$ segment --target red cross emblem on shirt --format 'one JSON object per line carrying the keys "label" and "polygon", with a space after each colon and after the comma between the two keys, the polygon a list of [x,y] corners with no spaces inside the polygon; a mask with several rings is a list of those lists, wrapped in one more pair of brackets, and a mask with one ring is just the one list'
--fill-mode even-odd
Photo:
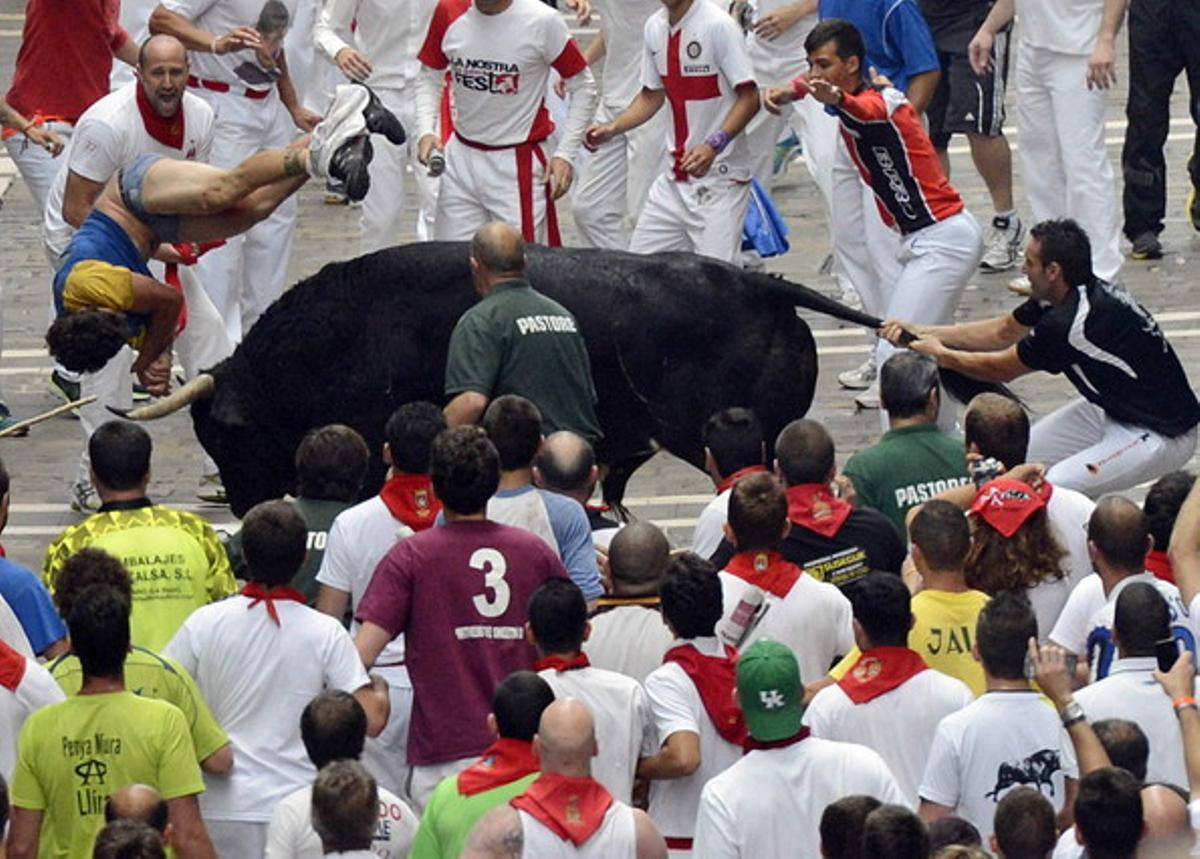
{"label": "red cross emblem on shirt", "polygon": [[672,111],[675,145],[672,151],[674,165],[673,170],[676,181],[685,181],[690,177],[680,167],[689,132],[687,112],[687,102],[719,98],[721,94],[717,74],[687,76],[683,74],[680,54],[682,28],[668,36],[667,55],[667,73],[662,79],[667,98]]}

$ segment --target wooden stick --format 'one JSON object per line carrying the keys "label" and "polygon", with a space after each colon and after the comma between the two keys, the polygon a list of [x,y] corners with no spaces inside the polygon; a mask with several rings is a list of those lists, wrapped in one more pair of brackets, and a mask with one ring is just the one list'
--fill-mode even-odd
{"label": "wooden stick", "polygon": [[13,436],[30,427],[93,402],[97,399],[94,394],[56,407],[48,411],[18,422],[0,431],[0,438]]}

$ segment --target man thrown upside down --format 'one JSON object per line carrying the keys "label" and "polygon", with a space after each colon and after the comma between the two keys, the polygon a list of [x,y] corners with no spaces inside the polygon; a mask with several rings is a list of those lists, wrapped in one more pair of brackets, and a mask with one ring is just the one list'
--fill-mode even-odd
{"label": "man thrown upside down", "polygon": [[53,292],[58,317],[45,336],[51,352],[69,371],[95,372],[128,341],[139,351],[131,369],[151,394],[165,394],[169,387],[172,342],[182,306],[182,294],[152,277],[146,263],[162,243],[207,243],[237,235],[267,217],[312,176],[343,180],[352,199],[362,199],[369,187],[368,166],[373,155],[368,132],[383,133],[394,145],[404,142],[404,128],[364,85],[341,85],[328,115],[309,137],[287,148],[258,152],[228,171],[205,164],[145,154],[127,163],[107,185],[70,244],[54,277]]}

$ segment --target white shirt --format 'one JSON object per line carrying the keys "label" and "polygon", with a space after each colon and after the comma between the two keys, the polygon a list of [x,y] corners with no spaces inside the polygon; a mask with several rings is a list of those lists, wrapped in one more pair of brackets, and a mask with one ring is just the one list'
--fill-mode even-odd
{"label": "white shirt", "polygon": [[316,774],[301,741],[299,723],[302,711],[312,699],[326,688],[353,692],[370,682],[352,641],[338,620],[292,600],[274,600],[280,623],[271,620],[265,601],[251,607],[251,599],[239,594],[194,611],[162,652],[178,661],[194,677],[214,716],[229,736],[236,762],[230,776],[206,776],[206,790],[201,799],[201,810],[207,819],[266,823],[275,804],[294,789],[311,783]]}
{"label": "white shirt", "polygon": [[183,147],[175,148],[156,140],[146,130],[136,98],[139,82],[132,81],[92,104],[83,114],[76,125],[47,198],[42,227],[43,242],[54,257],[64,253],[76,229],[63,219],[62,210],[69,171],[92,182],[105,183],[125,164],[142,154],[159,154],[175,159],[208,161],[214,134],[214,112],[204,100],[189,92],[185,92],[180,107],[183,113]]}
{"label": "white shirt", "polygon": [[[740,28],[724,10],[712,2],[693,2],[691,7],[675,27],[669,26],[667,9],[661,7],[645,24],[641,82],[644,87],[654,90],[668,89],[667,84],[682,76],[678,87],[696,92],[684,101],[684,113],[679,124],[683,139],[677,139],[674,126],[668,132],[666,146],[677,164],[686,150],[702,142],[721,125],[737,98],[736,86],[755,81]],[[716,158],[707,175],[739,181],[749,180],[749,151],[744,134],[738,134]],[[669,49],[671,41],[677,43],[673,54]],[[702,91],[703,97],[694,97]]]}
{"label": "white shirt", "polygon": [[608,790],[616,800],[627,803],[632,802],[632,790],[638,759],[657,753],[658,747],[645,693],[639,682],[615,672],[590,666],[561,672],[550,668],[539,672],[553,690],[556,699],[572,697],[586,705],[594,720],[599,753],[592,761],[592,776]]}
{"label": "white shirt", "polygon": [[1085,855],[1085,849],[1083,845],[1079,844],[1076,838],[1075,827],[1073,826],[1065,830],[1058,838],[1051,859],[1082,859]]}
{"label": "white shirt", "polygon": [[975,700],[970,690],[963,682],[930,668],[915,675],[896,688],[862,704],[855,704],[837,683],[818,691],[803,717],[815,737],[859,743],[876,751],[888,766],[905,798],[904,804],[915,810],[919,803],[918,791],[937,727],[944,717],[960,710]]}
{"label": "white shirt", "polygon": [[[349,594],[352,610],[356,611],[380,561],[397,542],[413,535],[414,531],[407,525],[394,518],[380,497],[375,496],[344,511],[336,517],[329,531],[321,566],[316,577],[317,582]],[[387,644],[376,661],[376,666],[391,666],[403,663],[405,654],[403,633]],[[351,627],[351,634],[357,631],[358,625],[355,620]],[[393,685],[404,685],[390,679]]]}
{"label": "white shirt", "polygon": [[[744,650],[761,638],[773,639],[787,645],[796,655],[803,683],[812,682],[824,676],[837,658],[846,655],[854,646],[851,603],[835,585],[819,581],[803,572],[783,598],[764,592],[764,612],[761,619],[738,648]],[[722,571],[719,575],[722,584],[723,604],[722,624],[732,615],[744,593],[751,585],[738,576]]]}
{"label": "white shirt", "polygon": [[573,859],[580,857],[587,859],[637,859],[636,825],[632,809],[622,802],[614,801],[607,811],[604,820],[596,831],[578,847],[560,837],[535,818],[523,811],[518,811],[523,837],[522,857],[534,859]]}
{"label": "white shirt", "polygon": [[[1181,732],[1171,699],[1152,676],[1158,665],[1155,657],[1118,658],[1112,665],[1108,676],[1075,692],[1074,698],[1082,707],[1090,723],[1112,718],[1119,718],[1134,722],[1141,728],[1149,743],[1146,782],[1166,782],[1184,787],[1189,784]],[[1064,728],[1061,741],[1063,770],[1067,777],[1079,778],[1078,766],[1073,746]]]}
{"label": "white shirt", "polygon": [[400,4],[376,0],[328,0],[318,16],[313,31],[313,39],[316,46],[331,62],[335,62],[338,51],[350,46],[337,33],[351,33],[351,22],[358,21],[353,33],[353,46],[367,57],[372,67],[367,83],[375,89],[400,89],[412,83],[417,77],[420,67],[417,57],[427,31],[436,0],[414,0]]}
{"label": "white shirt", "polygon": [[1087,525],[1095,504],[1084,495],[1073,490],[1055,486],[1046,507],[1048,524],[1055,539],[1067,553],[1060,563],[1064,573],[1063,579],[1046,579],[1027,592],[1038,622],[1039,640],[1044,643],[1048,639],[1074,588],[1094,572],[1087,546]]}
{"label": "white shirt", "polygon": [[821,859],[819,825],[825,806],[848,795],[870,795],[884,803],[905,804],[905,799],[888,768],[879,755],[864,746],[811,737],[784,748],[751,751],[718,776],[713,777],[703,789],[697,820],[693,856],[697,859],[737,859],[741,857],[788,857],[792,859]]}
{"label": "white shirt", "polygon": [[729,501],[732,489],[728,489],[716,495],[703,509],[699,515],[694,530],[691,551],[706,559],[713,555],[724,537],[724,526],[727,522]]}
{"label": "white shirt", "polygon": [[592,631],[582,648],[594,666],[618,672],[641,683],[662,663],[663,656],[674,640],[659,611],[652,608],[634,605],[616,607],[599,613],[591,619]]}
{"label": "white shirt", "polygon": [[599,0],[594,5],[600,13],[599,26],[605,41],[605,53],[603,64],[602,103],[618,114],[636,97],[641,88],[642,41],[646,20],[661,7],[655,0]]}
{"label": "white shirt", "polygon": [[[275,808],[268,827],[265,854],[270,859],[322,859],[323,853],[320,840],[311,823],[312,785],[298,789],[281,800]],[[404,859],[408,854],[420,821],[407,804],[386,789],[378,787],[379,819],[372,840],[370,855],[387,859]]]}
{"label": "white shirt", "polygon": [[65,694],[49,672],[28,655],[19,652],[10,645],[0,651],[0,774],[6,781],[10,780],[17,758],[18,739],[22,725],[28,716],[42,707],[65,700]]}
{"label": "white shirt", "polygon": [[[1121,579],[1106,596],[1103,592],[1103,583],[1099,575],[1090,576],[1076,588],[1051,635],[1053,642],[1088,660],[1092,682],[1106,677],[1117,654],[1112,634],[1116,600],[1125,587],[1138,582],[1152,584],[1166,600],[1169,609],[1172,634],[1195,652],[1195,634],[1190,616],[1183,603],[1177,587],[1146,572]],[[1080,617],[1088,618],[1083,624],[1078,623]]]}
{"label": "white shirt", "polygon": [[937,729],[919,792],[921,798],[953,809],[954,813],[972,823],[980,833],[992,833],[995,808],[1001,798],[1014,787],[1024,785],[1041,790],[1058,811],[1062,809],[1065,786],[1060,761],[1060,720],[1054,708],[1033,690],[1008,692],[988,692],[966,707],[944,718]]}
{"label": "white shirt", "polygon": [[1019,20],[1018,31],[1021,41],[1035,47],[1066,54],[1089,55],[1094,48],[1102,21],[1104,0],[1016,0],[1016,15]]}
{"label": "white shirt", "polygon": [[5,599],[0,596],[0,639],[18,652],[29,657],[36,657],[20,620]]}
{"label": "white shirt", "polygon": [[513,4],[499,14],[485,15],[472,4],[456,19],[444,13],[445,3],[435,12],[419,59],[432,69],[446,69],[452,74],[451,99],[455,132],[465,139],[490,146],[514,146],[523,142],[543,140],[553,128],[544,101],[552,67],[564,78],[590,73],[559,12],[537,0],[513,0]]}
{"label": "white shirt", "polygon": [[[162,5],[168,10],[183,16],[203,30],[218,36],[223,35],[240,26],[256,27],[265,6],[264,0],[163,0]],[[218,56],[206,51],[189,53],[192,76],[259,90],[275,91],[274,84],[279,72],[264,69],[258,62],[254,51],[237,51]],[[297,20],[298,0],[279,0],[287,10],[289,26]],[[272,105],[278,103],[267,99]]]}
{"label": "white shirt", "polygon": [[[760,38],[752,28],[746,35],[747,51],[757,73],[768,71],[776,72],[772,76],[761,78],[765,84],[782,83],[807,70],[806,52],[803,43],[820,18],[815,12],[802,18],[785,31],[772,39]],[[791,0],[758,0],[750,4],[754,7],[754,21],[759,21],[768,15],[790,4]]]}
{"label": "white shirt", "polygon": [[[701,765],[690,777],[651,781],[649,814],[664,837],[692,838],[701,791],[708,780],[726,769],[742,756],[741,748],[725,740],[716,730],[691,679],[677,663],[664,663],[650,675],[644,684],[656,730],[659,746],[664,745],[671,734],[687,730],[700,736]],[[715,636],[687,640],[676,640],[673,645],[692,644],[705,655],[715,656],[724,654],[724,647]]]}

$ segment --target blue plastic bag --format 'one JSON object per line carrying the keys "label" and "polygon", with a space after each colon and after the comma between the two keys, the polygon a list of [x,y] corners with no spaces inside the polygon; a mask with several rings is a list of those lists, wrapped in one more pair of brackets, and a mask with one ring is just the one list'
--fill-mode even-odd
{"label": "blue plastic bag", "polygon": [[751,179],[750,200],[743,226],[741,250],[755,250],[761,257],[766,258],[786,253],[791,247],[787,239],[788,228],[782,216],[777,209],[769,193],[757,179]]}

